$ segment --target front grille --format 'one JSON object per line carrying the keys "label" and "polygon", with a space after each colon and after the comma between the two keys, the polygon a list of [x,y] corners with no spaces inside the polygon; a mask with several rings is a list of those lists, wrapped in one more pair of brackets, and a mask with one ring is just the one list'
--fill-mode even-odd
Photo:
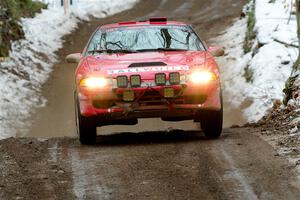
{"label": "front grille", "polygon": [[150,90],[146,91],[142,97],[141,96],[140,100],[158,100],[156,99],[160,100],[161,98],[161,96],[159,92],[153,90]]}

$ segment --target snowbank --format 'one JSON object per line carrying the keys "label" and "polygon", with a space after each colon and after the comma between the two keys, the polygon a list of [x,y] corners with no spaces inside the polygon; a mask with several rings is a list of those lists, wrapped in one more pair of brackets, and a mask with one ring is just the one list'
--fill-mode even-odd
{"label": "snowbank", "polygon": [[[297,57],[297,49],[283,44],[281,42],[289,44],[297,44],[296,28],[297,28],[295,15],[291,15],[292,9],[292,4],[289,4],[284,1],[276,0],[273,4],[268,0],[257,0],[255,3],[255,12],[256,24],[254,30],[257,35],[254,41],[251,53],[244,55],[242,47],[247,29],[247,23],[246,19],[239,20],[223,35],[217,40],[226,47],[228,54],[219,61],[224,64],[222,71],[224,80],[223,83],[226,94],[232,98],[232,105],[236,107],[241,107],[245,116],[249,122],[255,122],[262,118],[273,105],[274,100],[283,100],[283,90],[285,82],[291,74],[292,66]],[[245,68],[248,73],[252,73],[250,82],[246,82],[245,76]]]}
{"label": "snowbank", "polygon": [[[17,135],[17,130],[25,126],[24,120],[30,116],[32,108],[45,105],[45,101],[40,94],[41,86],[47,79],[52,70],[52,66],[57,60],[55,53],[58,49],[62,47],[63,43],[62,37],[75,29],[80,20],[88,20],[89,15],[101,18],[130,8],[139,0],[97,0],[89,1],[77,0],[77,3],[72,8],[72,12],[65,16],[63,9],[57,6],[50,6],[48,10],[44,10],[33,19],[22,19],[22,24],[25,34],[25,39],[13,43],[9,61],[0,63],[0,89],[1,93],[0,98],[0,139]],[[43,0],[50,2],[50,0]]]}

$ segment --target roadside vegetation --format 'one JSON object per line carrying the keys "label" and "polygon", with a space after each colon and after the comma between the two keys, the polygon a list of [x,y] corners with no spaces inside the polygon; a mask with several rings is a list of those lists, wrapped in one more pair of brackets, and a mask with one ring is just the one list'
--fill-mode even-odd
{"label": "roadside vegetation", "polygon": [[256,36],[256,33],[254,29],[256,21],[255,16],[255,0],[248,6],[250,6],[247,14],[248,18],[247,23],[247,30],[245,40],[243,45],[244,53],[246,54],[250,52],[251,52],[252,47],[254,43],[254,40]]}
{"label": "roadside vegetation", "polygon": [[[254,47],[257,34],[255,30],[256,19],[255,12],[256,8],[255,7],[255,0],[251,0],[253,1],[249,1],[249,6],[247,14],[248,19],[247,20],[247,29],[245,38],[243,48],[245,54],[252,52],[252,58],[258,50],[263,44],[259,43]],[[300,91],[297,91],[300,89],[299,85],[300,81],[300,53],[299,55],[296,61],[294,61],[293,68],[291,75],[287,80],[284,87],[283,91],[285,95],[283,100],[283,104],[286,105],[288,104],[289,100],[297,98],[299,95]],[[299,52],[300,52],[300,0],[285,0],[286,7],[294,2],[296,9],[294,14],[291,10],[291,15],[296,14],[297,24],[298,28],[297,29],[298,41],[298,45],[296,46],[293,44],[287,44],[280,41],[276,41],[285,45],[290,46],[297,47]],[[252,68],[248,65],[244,68],[244,72],[243,76],[248,83],[253,83],[253,75],[254,73]],[[269,0],[268,4],[269,3],[275,3],[277,0]]]}
{"label": "roadside vegetation", "polygon": [[44,10],[48,6],[40,2],[29,0],[1,0],[0,3],[0,57],[7,57],[9,53],[11,46],[11,41],[22,39],[24,36],[23,30],[19,23],[22,17],[34,17],[36,13],[40,13],[43,8]]}
{"label": "roadside vegetation", "polygon": [[285,106],[286,105],[288,104],[289,100],[297,98],[299,95],[299,81],[296,80],[299,79],[300,69],[300,0],[295,0],[296,13],[297,27],[298,46],[298,57],[293,66],[293,69],[291,75],[287,81],[286,82],[285,87],[283,91],[285,93],[285,97],[283,102]]}
{"label": "roadside vegetation", "polygon": [[[245,14],[247,15],[247,28],[245,38],[243,45],[243,48],[244,54],[250,53],[252,51],[254,43],[256,36],[255,25],[256,21],[255,16],[255,0],[252,1],[250,0],[248,4],[247,10]],[[245,78],[246,82],[251,83],[253,82],[253,70],[248,64],[244,69],[243,77]]]}
{"label": "roadside vegetation", "polygon": [[248,65],[244,68],[244,72],[243,77],[245,78],[246,82],[251,83],[253,82],[253,76],[254,72],[252,68],[251,69],[249,65]]}

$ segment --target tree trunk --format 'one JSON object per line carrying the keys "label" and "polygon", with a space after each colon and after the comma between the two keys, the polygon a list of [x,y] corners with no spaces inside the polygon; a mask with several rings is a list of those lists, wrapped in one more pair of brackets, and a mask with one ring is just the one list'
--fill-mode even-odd
{"label": "tree trunk", "polygon": [[67,14],[69,9],[69,0],[64,0],[64,13]]}
{"label": "tree trunk", "polygon": [[297,28],[298,44],[298,57],[294,65],[293,70],[295,72],[299,70],[300,70],[300,0],[296,0],[296,14],[297,24]]}

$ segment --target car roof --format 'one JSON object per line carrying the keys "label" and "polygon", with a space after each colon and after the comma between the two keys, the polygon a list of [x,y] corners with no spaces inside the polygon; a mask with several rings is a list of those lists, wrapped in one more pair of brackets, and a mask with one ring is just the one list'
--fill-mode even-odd
{"label": "car roof", "polygon": [[178,21],[170,21],[163,17],[159,17],[155,18],[150,18],[149,20],[141,21],[129,21],[116,23],[104,25],[100,26],[99,29],[107,29],[125,27],[130,27],[147,26],[156,25],[165,26],[163,25],[170,26],[187,26],[188,24]]}

